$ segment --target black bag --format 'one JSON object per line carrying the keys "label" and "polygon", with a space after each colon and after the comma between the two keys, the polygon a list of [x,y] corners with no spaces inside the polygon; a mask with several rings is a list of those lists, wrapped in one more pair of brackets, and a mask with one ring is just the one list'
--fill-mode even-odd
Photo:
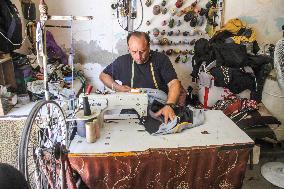
{"label": "black bag", "polygon": [[210,47],[209,41],[208,40],[204,38],[200,38],[195,42],[194,51],[194,55],[192,58],[192,62],[193,70],[191,74],[191,75],[193,78],[197,78],[198,76],[199,69],[202,63],[205,62],[206,64],[207,65],[212,62],[214,58],[213,59],[212,51]]}
{"label": "black bag", "polygon": [[218,87],[224,87],[229,89],[232,93],[237,94],[247,89],[252,90],[250,91],[255,91],[255,78],[250,74],[242,71],[241,69],[237,68],[232,68],[221,66],[223,67],[216,67],[211,69],[210,72],[213,77],[214,75],[214,85]]}
{"label": "black bag", "polygon": [[21,47],[22,39],[22,26],[18,11],[15,5],[10,2],[12,1],[8,0],[1,0],[0,3],[0,51],[7,53],[8,53],[12,51]]}

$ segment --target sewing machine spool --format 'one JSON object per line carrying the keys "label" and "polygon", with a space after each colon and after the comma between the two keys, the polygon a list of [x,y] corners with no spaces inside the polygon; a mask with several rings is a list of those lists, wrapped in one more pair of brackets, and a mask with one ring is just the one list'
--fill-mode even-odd
{"label": "sewing machine spool", "polygon": [[89,122],[85,123],[86,133],[86,141],[89,143],[94,143],[96,140],[96,130],[94,122],[92,121],[93,122]]}
{"label": "sewing machine spool", "polygon": [[95,126],[96,139],[100,138],[100,125],[97,119],[94,119],[93,122],[94,128]]}
{"label": "sewing machine spool", "polygon": [[86,96],[81,97],[83,98],[83,102],[84,116],[88,116],[91,115],[91,111],[90,106],[88,99],[88,97]]}

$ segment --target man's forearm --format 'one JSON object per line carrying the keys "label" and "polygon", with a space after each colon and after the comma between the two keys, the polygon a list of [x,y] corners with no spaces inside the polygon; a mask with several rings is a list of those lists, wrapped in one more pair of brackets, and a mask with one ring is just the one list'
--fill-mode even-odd
{"label": "man's forearm", "polygon": [[130,87],[129,87],[125,85],[120,85],[116,82],[114,80],[111,76],[102,72],[100,75],[100,79],[106,86],[114,91],[123,92],[128,92],[130,91]]}
{"label": "man's forearm", "polygon": [[[169,89],[168,93],[167,104],[176,104],[180,95],[181,85],[179,80],[175,79],[168,83],[168,89]],[[174,120],[175,114],[174,110],[173,110],[172,106],[165,106],[159,110],[155,115],[155,116],[159,117],[157,116],[163,115],[164,117],[164,122],[167,123],[169,118],[172,122]]]}
{"label": "man's forearm", "polygon": [[169,104],[171,103],[176,104],[178,101],[180,95],[181,85],[179,80],[177,79],[176,79],[172,80],[172,81],[168,83],[168,90],[169,88],[167,102]]}
{"label": "man's forearm", "polygon": [[111,76],[102,72],[99,77],[100,79],[104,84],[105,85],[109,88],[113,88],[115,86],[113,86],[115,82]]}

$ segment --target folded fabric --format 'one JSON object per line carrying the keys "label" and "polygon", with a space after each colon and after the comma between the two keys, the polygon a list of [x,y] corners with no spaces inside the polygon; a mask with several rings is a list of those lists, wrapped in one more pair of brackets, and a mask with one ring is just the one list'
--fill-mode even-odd
{"label": "folded fabric", "polygon": [[173,121],[168,122],[167,124],[163,123],[159,126],[159,130],[154,133],[151,134],[155,136],[157,135],[161,135],[170,134],[179,133],[185,129],[187,129],[195,127],[203,124],[205,120],[204,110],[202,109],[196,109],[192,107],[188,106],[184,107],[182,107],[176,110],[175,109],[176,116]]}
{"label": "folded fabric", "polygon": [[167,95],[164,91],[157,89],[145,88],[141,88],[142,92],[147,93],[149,104],[152,104],[154,100],[159,102],[163,104],[165,104],[167,99]]}

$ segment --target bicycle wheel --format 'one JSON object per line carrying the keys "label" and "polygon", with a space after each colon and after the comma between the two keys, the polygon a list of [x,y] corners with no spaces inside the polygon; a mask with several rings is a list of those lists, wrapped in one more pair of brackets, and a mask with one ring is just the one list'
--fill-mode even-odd
{"label": "bicycle wheel", "polygon": [[63,153],[67,153],[69,143],[68,138],[68,126],[67,126],[64,114],[60,106],[55,101],[40,101],[34,106],[25,123],[20,142],[18,154],[18,162],[20,171],[23,173],[31,188],[61,188],[65,181],[64,175],[65,169],[61,160],[61,156]]}

